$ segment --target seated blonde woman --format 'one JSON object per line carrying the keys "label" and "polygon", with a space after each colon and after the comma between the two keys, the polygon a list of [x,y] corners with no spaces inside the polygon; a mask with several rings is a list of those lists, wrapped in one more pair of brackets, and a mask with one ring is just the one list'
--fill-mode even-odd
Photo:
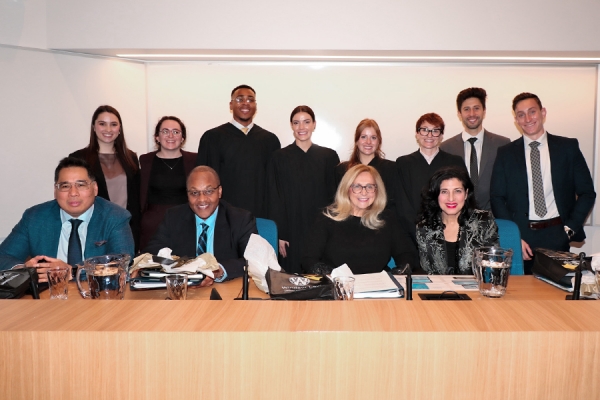
{"label": "seated blonde woman", "polygon": [[387,198],[385,187],[379,174],[375,168],[362,164],[358,164],[348,170],[343,177],[337,189],[334,203],[327,207],[325,211],[318,216],[306,240],[306,245],[302,265],[304,271],[310,273],[325,274],[330,273],[332,269],[346,263],[355,274],[379,272],[385,269],[392,256],[398,266],[416,262],[416,255],[410,251],[411,247],[408,234],[400,230],[393,213],[385,210]]}

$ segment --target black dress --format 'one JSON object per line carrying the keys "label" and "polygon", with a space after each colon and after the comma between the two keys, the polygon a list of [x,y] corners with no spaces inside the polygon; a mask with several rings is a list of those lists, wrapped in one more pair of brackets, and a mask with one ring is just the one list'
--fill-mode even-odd
{"label": "black dress", "polygon": [[294,143],[278,151],[273,154],[269,170],[269,217],[277,223],[279,239],[289,242],[286,258],[280,257],[280,264],[288,272],[301,272],[301,260],[305,239],[310,234],[310,227],[318,213],[333,201],[336,191],[334,168],[339,162],[339,158],[335,150],[313,144],[306,153]]}
{"label": "black dress", "polygon": [[415,235],[417,219],[421,208],[421,195],[422,191],[427,185],[432,175],[439,169],[444,167],[455,166],[466,170],[465,164],[460,156],[452,155],[441,150],[437,153],[430,165],[418,149],[416,152],[400,157],[396,160],[397,173],[398,181],[396,187],[396,208],[399,220],[402,228],[409,232],[413,243],[413,250],[415,254],[418,254]]}
{"label": "black dress", "polygon": [[273,152],[281,148],[280,142],[277,136],[255,124],[246,135],[230,122],[205,132],[200,140],[196,165],[207,165],[216,170],[220,177],[222,189],[222,198],[235,206],[252,212],[255,217],[267,218],[267,186],[267,169]]}
{"label": "black dress", "polygon": [[372,273],[381,271],[387,266],[392,256],[398,266],[408,263],[415,265],[416,260],[411,248],[409,237],[398,229],[397,219],[392,211],[387,210],[380,214],[386,225],[377,230],[370,229],[361,224],[361,218],[352,216],[343,221],[335,221],[320,213],[307,239],[306,247],[302,263],[303,268],[310,272],[317,263],[323,263],[331,269],[346,263],[354,274]]}

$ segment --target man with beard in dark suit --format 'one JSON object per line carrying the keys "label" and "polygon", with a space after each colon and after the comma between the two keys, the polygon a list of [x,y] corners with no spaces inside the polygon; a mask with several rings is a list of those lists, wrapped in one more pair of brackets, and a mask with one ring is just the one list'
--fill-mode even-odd
{"label": "man with beard in dark suit", "polygon": [[440,149],[463,158],[470,175],[471,180],[475,187],[475,197],[479,209],[490,210],[490,186],[492,171],[498,148],[506,144],[510,143],[510,139],[490,132],[482,127],[486,112],[486,92],[483,88],[472,87],[461,91],[458,95],[456,100],[459,117],[465,127],[463,132],[445,141],[440,145]]}
{"label": "man with beard in dark suit", "polygon": [[[188,203],[170,208],[167,212],[156,233],[144,251],[156,255],[160,249],[167,247],[171,249],[173,255],[192,258],[205,253],[210,253],[214,255],[221,267],[219,271],[215,271],[215,281],[220,282],[242,276],[245,262],[243,257],[247,244],[252,233],[258,234],[254,216],[248,211],[234,207],[222,199],[222,189],[218,174],[212,168],[205,166],[199,166],[192,170],[187,181]],[[212,279],[206,277],[201,286],[206,286],[212,284]]]}

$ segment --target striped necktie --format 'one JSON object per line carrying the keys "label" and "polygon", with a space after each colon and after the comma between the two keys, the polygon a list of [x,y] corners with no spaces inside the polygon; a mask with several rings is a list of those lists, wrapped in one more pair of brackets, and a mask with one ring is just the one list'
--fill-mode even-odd
{"label": "striped necktie", "polygon": [[540,153],[538,147],[541,143],[534,141],[528,145],[531,147],[530,158],[532,174],[532,181],[534,200],[534,205],[535,213],[540,217],[544,217],[547,213],[547,209],[545,199],[542,175],[541,172]]}
{"label": "striped necktie", "polygon": [[199,236],[198,241],[197,251],[197,255],[201,255],[207,252],[207,233],[209,225],[205,223],[201,223],[202,231]]}

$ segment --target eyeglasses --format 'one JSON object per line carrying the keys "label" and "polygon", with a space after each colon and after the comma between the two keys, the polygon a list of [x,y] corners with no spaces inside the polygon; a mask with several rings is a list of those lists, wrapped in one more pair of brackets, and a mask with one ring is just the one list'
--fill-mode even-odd
{"label": "eyeglasses", "polygon": [[353,193],[357,194],[362,193],[363,189],[368,193],[374,193],[377,189],[377,185],[375,184],[368,184],[364,186],[359,184],[355,184],[350,186]]}
{"label": "eyeglasses", "polygon": [[237,97],[233,99],[236,103],[255,103],[256,101],[254,97],[238,96]]}
{"label": "eyeglasses", "polygon": [[160,134],[164,136],[168,136],[171,134],[174,136],[178,136],[182,135],[182,131],[174,129],[172,130],[167,129],[163,129],[159,131]]}
{"label": "eyeglasses", "polygon": [[55,184],[54,186],[58,191],[63,192],[69,192],[73,186],[79,191],[86,191],[90,189],[93,181],[77,181],[73,183],[67,182],[60,182]]}
{"label": "eyeglasses", "polygon": [[423,136],[428,136],[429,133],[431,133],[433,137],[437,137],[441,135],[442,134],[442,130],[438,128],[430,129],[423,127],[422,127],[418,129],[419,134]]}
{"label": "eyeglasses", "polygon": [[209,197],[213,195],[221,185],[220,185],[215,188],[209,188],[202,190],[187,190],[188,195],[194,198],[197,198],[202,194],[207,197]]}

